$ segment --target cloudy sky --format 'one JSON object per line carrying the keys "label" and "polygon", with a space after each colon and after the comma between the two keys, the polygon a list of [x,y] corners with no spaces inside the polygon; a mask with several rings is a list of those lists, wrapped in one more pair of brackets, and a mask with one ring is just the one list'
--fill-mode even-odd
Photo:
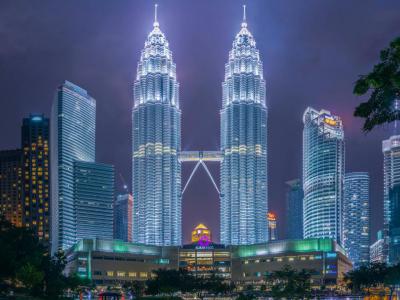
{"label": "cloudy sky", "polygon": [[[181,87],[182,129],[182,149],[187,150],[216,150],[219,146],[219,111],[221,107],[221,86],[225,63],[235,35],[240,29],[242,4],[247,4],[249,28],[255,37],[264,63],[264,72],[267,84],[268,126],[269,207],[278,214],[281,237],[283,235],[285,220],[285,181],[301,176],[302,138],[302,115],[307,106],[327,109],[344,120],[346,142],[346,171],[369,171],[371,178],[372,225],[373,239],[382,222],[382,164],[381,141],[393,132],[388,126],[365,135],[361,130],[362,121],[352,116],[354,108],[362,99],[352,96],[352,86],[359,75],[367,73],[377,61],[379,52],[395,37],[400,35],[400,1],[396,0],[324,0],[246,0],[159,0],[159,22],[170,43]],[[0,150],[19,147],[21,119],[32,112],[49,114],[56,87],[65,79],[84,87],[97,101],[97,161],[115,164],[117,170],[127,182],[131,183],[131,129],[132,85],[140,53],[147,35],[152,29],[154,1],[58,0],[27,1],[1,0],[0,5],[0,123]],[[205,172],[201,170],[194,178],[183,198],[183,225],[184,241],[189,241],[189,231],[199,222],[204,222],[212,229],[215,241],[219,241],[219,199]],[[183,178],[184,183],[194,165],[186,165]],[[210,167],[218,179],[218,165],[214,164]],[[122,185],[117,173],[118,189]]]}

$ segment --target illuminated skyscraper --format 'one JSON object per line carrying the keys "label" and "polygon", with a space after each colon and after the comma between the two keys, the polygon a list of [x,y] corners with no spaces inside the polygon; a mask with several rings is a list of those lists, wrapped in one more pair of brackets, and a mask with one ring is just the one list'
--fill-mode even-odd
{"label": "illuminated skyscraper", "polygon": [[131,194],[127,193],[123,194],[117,195],[114,206],[114,238],[122,240],[128,242],[132,242],[132,230],[133,214],[132,216],[133,210],[133,198]]}
{"label": "illuminated skyscraper", "polygon": [[52,214],[51,221],[51,240],[52,254],[59,249],[66,249],[73,245],[76,241],[76,215],[74,199],[74,161],[81,161],[94,162],[95,158],[95,130],[96,102],[85,90],[70,82],[66,81],[58,88],[55,101],[53,101],[50,131],[51,145],[51,210]]}
{"label": "illuminated skyscraper", "polygon": [[154,245],[181,245],[181,167],[178,157],[181,147],[181,112],[179,106],[179,86],[176,75],[176,66],[172,59],[172,53],[169,48],[169,44],[158,23],[157,18],[155,18],[153,29],[148,36],[138,64],[136,79],[134,85],[133,130],[133,189],[134,209],[133,242]]}
{"label": "illuminated skyscraper", "polygon": [[6,150],[0,151],[0,214],[4,216],[6,220],[18,227],[22,227],[22,213],[23,211],[21,199],[21,188],[22,166],[22,153],[20,149],[14,150]]}
{"label": "illuminated skyscraper", "polygon": [[21,130],[21,136],[22,158],[23,162],[22,169],[21,187],[22,191],[23,219],[24,226],[29,228],[35,232],[40,239],[48,240],[50,227],[50,192],[49,163],[50,159],[49,146],[49,119],[41,115],[33,115],[23,119],[23,124]]}
{"label": "illuminated skyscraper", "polygon": [[266,89],[263,74],[263,66],[255,40],[248,28],[244,10],[244,16],[240,31],[236,36],[233,42],[233,47],[229,53],[229,59],[225,66],[225,77],[222,85],[223,91],[223,100],[221,114],[221,150],[223,154],[223,160],[221,164],[221,207],[220,211],[221,227],[221,243],[226,244],[251,244],[264,242],[268,241],[267,232],[267,222],[266,218],[267,212],[267,110],[265,98]]}
{"label": "illuminated skyscraper", "polygon": [[324,110],[318,111],[309,107],[306,110],[303,116],[304,127],[303,134],[303,180],[304,200],[303,204],[304,234],[304,238],[318,238],[327,237],[332,238],[341,243],[342,237],[342,209],[344,170],[344,161],[345,157],[344,148],[344,133],[341,119]]}
{"label": "illuminated skyscraper", "polygon": [[354,172],[345,174],[344,187],[343,214],[343,245],[350,259],[355,267],[358,267],[369,262],[370,228],[370,215],[369,192],[369,175],[365,172]]}
{"label": "illuminated skyscraper", "polygon": [[76,240],[96,238],[109,239],[113,239],[113,216],[114,186],[114,166],[102,163],[92,162],[76,161],[74,164],[74,194],[76,217]]}
{"label": "illuminated skyscraper", "polygon": [[303,192],[302,183],[300,179],[296,179],[286,182],[288,188],[286,196],[287,205],[286,210],[287,214],[286,215],[287,232],[286,237],[288,239],[303,239],[303,200],[304,196]]}
{"label": "illuminated skyscraper", "polygon": [[268,233],[269,239],[270,241],[277,240],[277,221],[276,214],[271,212],[268,212],[267,216],[268,228]]}
{"label": "illuminated skyscraper", "polygon": [[[392,135],[389,139],[382,141],[382,150],[384,158],[383,164],[384,178],[384,226],[383,231],[384,247],[383,252],[384,260],[388,262],[389,256],[389,228],[391,220],[391,199],[390,194],[396,187],[400,185],[400,135]],[[392,192],[395,196],[397,193]]]}

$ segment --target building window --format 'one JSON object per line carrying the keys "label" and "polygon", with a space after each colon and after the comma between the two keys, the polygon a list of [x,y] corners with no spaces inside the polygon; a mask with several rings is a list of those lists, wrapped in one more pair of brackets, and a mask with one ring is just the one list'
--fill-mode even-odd
{"label": "building window", "polygon": [[125,275],[126,273],[122,271],[117,271],[117,276],[120,277],[125,277]]}
{"label": "building window", "polygon": [[111,277],[114,276],[114,272],[112,271],[108,271],[106,272],[107,276]]}
{"label": "building window", "polygon": [[140,272],[140,277],[143,278],[147,278],[148,276],[147,272]]}
{"label": "building window", "polygon": [[136,272],[129,272],[128,275],[130,277],[136,277],[137,276]]}

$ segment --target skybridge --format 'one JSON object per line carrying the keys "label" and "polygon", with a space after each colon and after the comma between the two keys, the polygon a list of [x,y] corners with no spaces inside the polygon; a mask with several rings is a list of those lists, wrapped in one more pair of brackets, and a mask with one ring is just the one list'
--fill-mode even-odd
{"label": "skybridge", "polygon": [[223,159],[222,151],[181,151],[179,154],[178,159],[181,163],[190,162],[197,162],[190,175],[182,191],[181,195],[182,197],[192,179],[194,175],[200,166],[204,168],[212,183],[218,194],[220,196],[220,191],[210,171],[205,162],[218,162],[220,163]]}

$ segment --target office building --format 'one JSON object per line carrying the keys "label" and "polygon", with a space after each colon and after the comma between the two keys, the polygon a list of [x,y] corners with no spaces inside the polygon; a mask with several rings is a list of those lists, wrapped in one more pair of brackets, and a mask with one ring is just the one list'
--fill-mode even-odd
{"label": "office building", "polygon": [[343,245],[349,258],[353,263],[354,267],[358,267],[369,262],[370,242],[370,214],[369,191],[369,175],[365,172],[354,172],[345,174],[344,187],[343,216]]}
{"label": "office building", "polygon": [[344,169],[345,154],[344,149],[344,133],[341,119],[325,110],[318,111],[309,107],[306,110],[303,116],[304,130],[303,128],[303,188],[304,192],[303,211],[303,216],[304,224],[303,228],[304,238],[333,238],[340,244],[342,239],[342,212]]}
{"label": "office building", "polygon": [[381,229],[377,234],[377,239],[370,247],[370,263],[386,263],[386,257],[384,254],[384,246],[385,242],[383,236],[383,232]]}
{"label": "office building", "polygon": [[389,139],[382,141],[383,163],[384,195],[384,216],[383,239],[385,240],[383,253],[385,261],[388,262],[389,258],[389,229],[391,218],[391,213],[390,192],[395,186],[400,185],[400,135],[392,135]]}
{"label": "office building", "polygon": [[222,108],[220,112],[221,122],[220,137],[221,141],[220,148],[223,156],[220,175],[221,180],[220,209],[220,232],[222,244],[231,245],[252,244],[265,242],[268,240],[266,215],[268,210],[267,199],[267,109],[265,96],[266,92],[265,81],[263,75],[263,66],[255,40],[249,29],[244,15],[240,30],[236,36],[225,67],[225,74],[222,86]]}
{"label": "office building", "polygon": [[268,212],[267,216],[268,232],[269,240],[272,241],[277,240],[277,219],[276,214],[272,212]]}
{"label": "office building", "polygon": [[394,265],[400,263],[400,185],[396,185],[390,189],[389,195],[390,207],[389,236],[389,263]]}
{"label": "office building", "polygon": [[50,154],[51,178],[51,245],[52,253],[54,253],[59,249],[67,249],[76,243],[76,211],[74,205],[74,162],[77,161],[95,162],[95,135],[96,113],[96,101],[82,88],[66,80],[57,90],[55,101],[53,102],[50,128],[51,150]]}
{"label": "office building", "polygon": [[18,149],[14,150],[6,150],[0,151],[0,211],[4,218],[19,228],[23,226],[23,210],[21,198],[22,162],[22,151]]}
{"label": "office building", "polygon": [[132,233],[133,211],[133,198],[131,194],[125,193],[126,194],[121,194],[116,197],[114,205],[114,239],[118,239],[127,242],[132,242]]}
{"label": "office building", "polygon": [[21,188],[22,192],[23,218],[23,222],[24,226],[34,231],[40,239],[49,240],[50,228],[50,178],[49,165],[50,161],[49,144],[49,119],[44,117],[44,115],[39,115],[31,114],[28,118],[24,118],[21,130],[22,166]]}
{"label": "office building", "polygon": [[176,68],[168,42],[156,18],[153,29],[148,36],[137,67],[136,79],[134,84],[133,131],[133,189],[134,209],[133,242],[151,245],[181,245],[181,164],[178,160],[178,156],[181,149],[181,111],[179,107],[179,84],[177,80]]}
{"label": "office building", "polygon": [[113,207],[114,195],[115,175],[114,166],[101,163],[77,161],[74,164],[74,193],[76,216],[76,240],[96,238],[105,239],[113,239]]}
{"label": "office building", "polygon": [[286,206],[286,239],[303,239],[303,199],[304,197],[301,180],[295,179],[296,180],[287,181]]}

